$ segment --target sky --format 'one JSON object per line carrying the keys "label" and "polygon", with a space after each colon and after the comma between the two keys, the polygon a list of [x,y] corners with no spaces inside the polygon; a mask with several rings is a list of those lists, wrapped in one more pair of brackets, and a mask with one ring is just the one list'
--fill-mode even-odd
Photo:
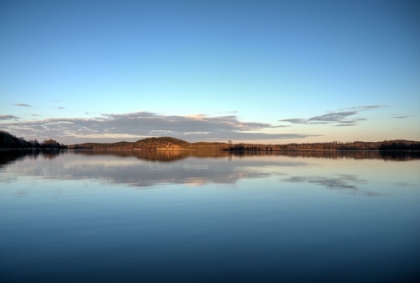
{"label": "sky", "polygon": [[397,139],[420,140],[420,1],[345,1],[300,1],[204,1],[112,1],[102,0],[20,1],[0,0],[0,128],[26,140],[52,138],[62,143],[135,141],[146,137],[171,136],[190,141],[254,142],[275,144],[340,141],[377,141]]}

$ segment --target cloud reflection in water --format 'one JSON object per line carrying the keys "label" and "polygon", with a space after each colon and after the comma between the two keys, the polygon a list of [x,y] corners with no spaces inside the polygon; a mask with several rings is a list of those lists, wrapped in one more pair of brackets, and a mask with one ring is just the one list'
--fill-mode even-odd
{"label": "cloud reflection in water", "polygon": [[[299,152],[247,153],[231,154],[227,152],[215,151],[102,151],[32,152],[22,152],[5,152],[0,159],[0,183],[7,183],[16,182],[18,178],[26,176],[52,180],[86,180],[116,185],[125,185],[142,188],[165,184],[185,184],[191,186],[201,186],[207,184],[235,184],[242,179],[265,179],[275,176],[284,176],[281,182],[296,183],[307,183],[325,187],[332,190],[337,190],[347,194],[372,196],[384,195],[366,190],[367,183],[375,182],[364,171],[349,171],[346,167],[341,167],[347,159],[354,160],[360,165],[369,164],[361,161],[361,159],[397,161],[412,161],[418,159],[417,155],[384,155],[375,151],[357,152]],[[401,186],[405,180],[392,180]],[[323,169],[315,171],[311,170],[322,164]],[[381,165],[388,166],[382,162]]]}
{"label": "cloud reflection in water", "polygon": [[305,166],[307,163],[294,160],[282,161],[272,158],[242,158],[229,156],[225,153],[205,155],[201,153],[195,156],[181,151],[178,156],[177,152],[150,153],[146,152],[131,155],[126,152],[121,155],[106,153],[95,154],[89,151],[77,153],[70,152],[57,158],[37,159],[37,166],[34,166],[35,158],[29,154],[22,162],[13,163],[5,170],[17,176],[34,176],[45,179],[70,180],[93,180],[116,185],[120,184],[138,187],[150,187],[161,184],[185,184],[198,186],[211,183],[218,184],[234,184],[241,179],[247,179],[266,178],[272,175],[282,174],[276,170],[263,170],[272,167],[288,167]]}
{"label": "cloud reflection in water", "polygon": [[336,177],[314,176],[293,176],[289,178],[283,179],[281,181],[296,183],[308,183],[323,186],[329,189],[333,190],[337,190],[347,194],[355,195],[376,196],[383,196],[387,194],[384,194],[362,190],[358,185],[367,183],[367,180],[357,178],[357,176],[345,174],[341,174]]}

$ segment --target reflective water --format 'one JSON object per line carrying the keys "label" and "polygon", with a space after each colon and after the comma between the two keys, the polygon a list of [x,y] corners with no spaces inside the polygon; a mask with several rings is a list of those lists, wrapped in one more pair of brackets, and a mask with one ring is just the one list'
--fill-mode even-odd
{"label": "reflective water", "polygon": [[134,152],[124,151],[116,152],[71,151],[40,154],[0,151],[0,282],[315,282],[420,282],[420,153],[384,154],[376,152],[304,152],[233,155],[222,152]]}

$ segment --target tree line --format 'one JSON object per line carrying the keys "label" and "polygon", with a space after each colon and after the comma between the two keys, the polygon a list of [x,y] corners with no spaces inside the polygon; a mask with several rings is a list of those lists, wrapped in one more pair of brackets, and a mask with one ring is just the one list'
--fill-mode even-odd
{"label": "tree line", "polygon": [[21,137],[20,138],[5,131],[0,130],[0,148],[6,148],[17,149],[21,148],[40,149],[64,149],[68,146],[61,144],[56,141],[52,139],[45,140],[40,142],[36,139],[28,141]]}
{"label": "tree line", "polygon": [[114,149],[148,150],[169,149],[208,149],[241,152],[239,151],[256,152],[263,151],[267,152],[276,151],[292,151],[345,150],[378,150],[382,151],[391,150],[420,150],[420,141],[397,140],[374,142],[364,142],[360,141],[350,142],[340,142],[336,141],[321,143],[311,143],[269,144],[257,144],[243,143],[233,144],[231,140],[226,143],[220,142],[200,142],[192,143],[179,139],[171,137],[148,138],[132,142],[102,143],[90,143],[78,144],[67,146],[51,139],[40,142],[37,139],[28,141],[23,138],[19,138],[5,131],[0,130],[0,148],[32,148],[41,149],[52,148],[61,149],[65,148],[78,149]]}
{"label": "tree line", "polygon": [[370,142],[354,141],[356,142],[341,142],[311,143],[303,143],[299,144],[295,143],[287,144],[275,144],[271,145],[261,144],[248,144],[244,143],[234,144],[227,144],[230,145],[223,150],[230,151],[299,151],[334,150],[420,150],[420,142],[416,141],[400,140],[391,140],[393,141]]}

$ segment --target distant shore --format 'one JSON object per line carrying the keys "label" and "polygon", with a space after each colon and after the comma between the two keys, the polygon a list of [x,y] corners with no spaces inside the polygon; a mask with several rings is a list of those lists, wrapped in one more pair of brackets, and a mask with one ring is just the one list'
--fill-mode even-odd
{"label": "distant shore", "polygon": [[353,141],[355,142],[338,142],[338,141],[318,143],[300,143],[278,144],[261,144],[224,142],[198,142],[192,143],[172,137],[157,137],[141,139],[135,142],[128,142],[124,141],[113,143],[87,143],[67,145],[61,144],[53,139],[45,140],[41,142],[34,140],[27,141],[23,138],[19,138],[5,131],[0,131],[0,149],[29,149],[33,150],[56,149],[83,149],[106,150],[124,150],[147,151],[166,151],[189,150],[218,150],[234,152],[240,152],[244,151],[251,152],[292,151],[334,151],[357,150],[377,150],[381,151],[390,150],[420,151],[420,141],[396,140],[373,142]]}

